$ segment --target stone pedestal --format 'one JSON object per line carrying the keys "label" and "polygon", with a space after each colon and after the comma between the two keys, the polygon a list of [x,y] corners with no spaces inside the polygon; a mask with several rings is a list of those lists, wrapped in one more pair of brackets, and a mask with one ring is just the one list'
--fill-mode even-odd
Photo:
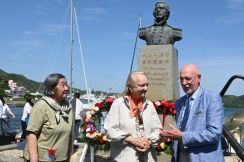
{"label": "stone pedestal", "polygon": [[[175,126],[176,126],[175,119],[176,118],[172,115],[166,115],[164,129],[166,130],[170,130],[171,129],[169,125],[170,124],[174,125]],[[162,125],[163,121],[162,123],[163,119],[163,114],[161,113],[159,114],[158,115],[158,116]]]}
{"label": "stone pedestal", "polygon": [[179,98],[179,84],[178,80],[179,76],[178,59],[178,54],[176,49],[171,45],[147,45],[149,46],[144,46],[140,48],[139,69],[140,70],[145,72],[148,77],[149,83],[148,89],[147,96],[148,99],[154,101],[165,99],[166,100],[174,100],[174,101]]}
{"label": "stone pedestal", "polygon": [[[164,128],[166,130],[171,130],[171,127],[170,129],[169,124],[171,124],[175,126],[176,126],[175,119],[175,117],[171,115],[167,115],[165,119],[165,123]],[[158,160],[156,161],[161,162],[170,162],[172,157],[172,155],[166,154],[164,152],[160,152],[162,153],[159,153],[157,157],[158,157]],[[162,122],[163,114],[158,114],[158,116],[160,120],[161,124]]]}

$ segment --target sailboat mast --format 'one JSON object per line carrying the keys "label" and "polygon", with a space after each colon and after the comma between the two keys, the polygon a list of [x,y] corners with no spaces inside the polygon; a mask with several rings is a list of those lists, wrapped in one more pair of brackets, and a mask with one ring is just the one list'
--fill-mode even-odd
{"label": "sailboat mast", "polygon": [[72,59],[73,55],[72,57],[73,53],[73,41],[74,43],[73,36],[73,8],[74,10],[73,4],[74,6],[73,2],[74,4],[73,0],[71,0],[71,6],[70,10],[71,14],[71,35],[70,50],[70,66],[71,64],[70,69],[70,96],[72,96],[72,95],[73,79],[72,81],[73,77],[72,79],[73,72],[73,57]]}

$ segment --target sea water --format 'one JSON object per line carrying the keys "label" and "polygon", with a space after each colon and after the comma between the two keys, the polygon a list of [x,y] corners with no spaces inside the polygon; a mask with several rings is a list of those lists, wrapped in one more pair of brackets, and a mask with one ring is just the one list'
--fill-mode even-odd
{"label": "sea water", "polygon": [[20,132],[22,131],[21,126],[21,119],[23,112],[23,107],[10,107],[11,110],[15,116],[15,119],[11,118],[10,119],[9,128],[10,130],[8,131],[13,132]]}
{"label": "sea water", "polygon": [[[15,114],[15,119],[11,118],[9,125],[10,132],[21,132],[21,119],[23,111],[23,107],[10,107],[11,111]],[[238,112],[244,112],[244,108],[225,108],[224,114],[225,112],[225,117],[227,117],[233,113]],[[1,128],[0,130],[0,135],[1,133]]]}

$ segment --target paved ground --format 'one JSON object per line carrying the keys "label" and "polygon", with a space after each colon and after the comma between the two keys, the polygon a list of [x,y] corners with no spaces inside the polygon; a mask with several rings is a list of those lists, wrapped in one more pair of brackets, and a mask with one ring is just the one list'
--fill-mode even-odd
{"label": "paved ground", "polygon": [[[0,162],[23,162],[23,150],[21,150],[17,149],[17,145],[16,144],[12,144],[10,145],[0,146]],[[95,153],[95,162],[110,162],[112,161],[110,157],[110,152],[103,152],[99,151]],[[79,162],[82,152],[84,145],[83,143],[78,144],[80,145],[75,145],[74,148],[74,153],[71,158],[71,162]],[[241,162],[241,161],[237,156],[233,155],[231,156],[229,156],[225,157],[225,162]],[[170,162],[170,158],[171,158],[169,155],[161,154],[158,157],[158,162]],[[85,162],[91,162],[89,147],[84,161]]]}

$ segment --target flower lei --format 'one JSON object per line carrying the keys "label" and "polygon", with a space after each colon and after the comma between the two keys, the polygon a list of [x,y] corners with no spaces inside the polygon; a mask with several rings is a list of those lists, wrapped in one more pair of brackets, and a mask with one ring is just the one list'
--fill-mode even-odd
{"label": "flower lei", "polygon": [[163,126],[164,128],[165,122],[166,115],[171,115],[175,116],[176,112],[176,110],[175,110],[173,101],[169,100],[171,101],[162,100],[160,101],[153,102],[155,108],[158,113],[163,113],[162,127]]}
{"label": "flower lei", "polygon": [[100,130],[99,131],[96,127],[96,123],[99,123],[101,119],[102,115],[102,112],[110,111],[109,110],[114,100],[113,98],[109,97],[104,100],[95,104],[95,105],[91,107],[91,110],[87,111],[83,121],[82,120],[81,129],[81,140],[84,141],[95,148],[95,150],[105,151],[109,151],[110,147],[110,143],[107,138],[106,134]]}
{"label": "flower lei", "polygon": [[51,148],[49,149],[48,150],[48,154],[51,155],[55,155],[56,151],[55,149]]}
{"label": "flower lei", "polygon": [[55,152],[56,154],[56,150],[52,148],[48,149],[48,155],[51,161],[54,161],[56,159]]}

